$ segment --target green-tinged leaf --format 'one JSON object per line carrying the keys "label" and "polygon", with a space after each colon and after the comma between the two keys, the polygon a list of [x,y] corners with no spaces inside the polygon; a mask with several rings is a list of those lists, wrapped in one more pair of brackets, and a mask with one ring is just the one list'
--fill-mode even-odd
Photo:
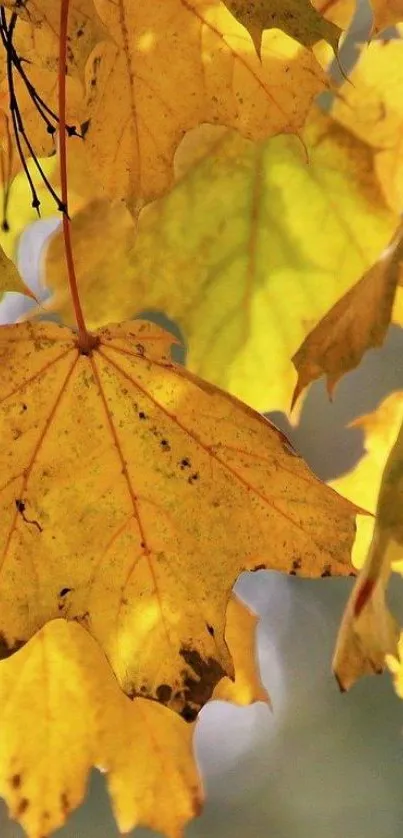
{"label": "green-tinged leaf", "polygon": [[[280,136],[255,145],[229,132],[221,134],[210,152],[191,168],[169,196],[157,202],[140,216],[137,240],[133,221],[121,205],[94,204],[73,219],[73,242],[82,299],[88,324],[93,327],[112,319],[118,321],[150,308],[161,309],[180,323],[189,345],[188,364],[190,369],[237,395],[258,409],[288,409],[297,378],[290,359],[314,325],[357,280],[390,238],[398,219],[385,205],[373,173],[371,150],[315,110],[304,134],[305,147],[294,137]],[[46,282],[55,292],[51,305],[70,323],[73,318],[67,285],[61,236],[53,238],[46,259]]]}

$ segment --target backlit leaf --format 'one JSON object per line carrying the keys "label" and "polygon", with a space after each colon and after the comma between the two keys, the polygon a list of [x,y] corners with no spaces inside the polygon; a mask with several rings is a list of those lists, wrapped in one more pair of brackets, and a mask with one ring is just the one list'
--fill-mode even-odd
{"label": "backlit leaf", "polygon": [[[189,348],[187,360],[190,369],[228,390],[260,410],[289,409],[296,378],[291,359],[310,330],[353,285],[386,245],[399,219],[385,206],[373,169],[373,152],[315,109],[303,135],[306,152],[297,138],[280,136],[255,145],[232,133],[220,134],[210,153],[195,164],[167,197],[157,202],[140,216],[137,239],[131,218],[123,206],[93,203],[73,220],[72,231],[81,298],[88,323],[97,328],[109,318],[120,321],[146,309],[161,309],[181,325]],[[72,309],[67,287],[62,238],[59,234],[52,239],[46,258],[44,283],[56,292],[50,304],[68,323],[72,322]]]}
{"label": "backlit leaf", "polygon": [[265,31],[260,62],[248,32],[235,19],[220,0],[167,0],[163,3],[139,3],[135,0],[123,0],[118,4],[105,0],[95,0],[97,12],[114,41],[96,46],[87,66],[87,125],[85,144],[89,160],[107,194],[113,198],[124,198],[134,211],[172,185],[172,163],[175,150],[186,131],[202,122],[219,123],[236,129],[249,138],[258,139],[284,131],[297,132],[301,129],[314,96],[327,86],[326,77],[311,52],[279,30]]}
{"label": "backlit leaf", "polygon": [[4,657],[14,652],[50,620],[62,615],[85,626],[104,650],[122,688],[130,696],[143,695],[158,698],[160,685],[169,685],[166,703],[190,721],[211,695],[219,678],[234,673],[232,658],[224,639],[225,613],[232,586],[241,571],[262,566],[308,576],[348,574],[356,508],[315,478],[281,433],[258,414],[169,360],[172,336],[147,322],[104,327],[96,335],[96,346],[89,356],[79,353],[74,332],[54,324],[21,324],[0,329],[1,504],[0,629]]}
{"label": "backlit leaf", "polygon": [[184,824],[198,813],[202,800],[202,793],[192,752],[192,727],[159,703],[136,698],[132,701],[122,693],[104,656],[96,643],[80,625],[60,619],[49,622],[15,656],[0,662],[0,701],[2,706],[0,749],[0,792],[8,804],[10,815],[21,823],[30,838],[39,838],[62,826],[68,816],[81,802],[85,794],[89,771],[94,765],[107,773],[106,780],[119,830],[126,833],[139,823],[176,838],[180,835]]}
{"label": "backlit leaf", "polygon": [[[19,54],[23,59],[58,74],[60,18],[60,0],[27,0],[23,3],[18,0],[11,0],[2,3],[21,17],[16,27],[14,44]],[[93,0],[70,0],[69,7],[66,57],[68,72],[83,77],[86,62],[92,50],[98,42],[107,38],[107,32],[100,20],[94,6]]]}

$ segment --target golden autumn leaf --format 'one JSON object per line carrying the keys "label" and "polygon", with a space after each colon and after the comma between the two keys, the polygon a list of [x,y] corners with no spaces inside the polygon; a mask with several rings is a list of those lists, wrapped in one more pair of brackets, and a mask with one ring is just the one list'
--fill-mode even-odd
{"label": "golden autumn leaf", "polygon": [[293,404],[304,388],[323,374],[327,375],[327,388],[330,396],[339,379],[347,372],[358,366],[365,351],[382,344],[391,321],[397,285],[401,277],[401,266],[403,255],[402,227],[400,225],[388,247],[381,255],[377,262],[366,271],[362,279],[336,303],[305,339],[292,360],[299,376],[293,398]]}
{"label": "golden autumn leaf", "polygon": [[[10,0],[2,3],[11,11],[17,13],[20,18],[16,27],[13,43],[22,59],[58,74],[60,23],[60,0],[29,0],[21,4],[18,0]],[[100,40],[106,40],[108,34],[96,11],[93,0],[71,0],[69,7],[66,56],[68,73],[84,78],[85,65],[92,50]]]}
{"label": "golden autumn leaf", "polygon": [[[146,309],[162,310],[181,325],[188,345],[187,363],[190,369],[238,396],[260,410],[289,409],[296,376],[290,359],[315,323],[350,289],[387,243],[399,219],[386,207],[373,171],[373,154],[369,148],[315,109],[303,133],[305,152],[297,138],[280,136],[255,145],[230,132],[224,132],[167,196],[146,209],[139,218],[138,235],[130,215],[122,205],[98,202],[89,205],[72,220],[72,237],[84,311],[89,325],[96,328],[111,319],[120,321]],[[62,236],[57,233],[51,240],[45,257],[43,282],[55,293],[47,306],[59,312],[67,323],[74,322],[67,282]],[[110,280],[111,275],[120,277],[118,283]]]}
{"label": "golden autumn leaf", "polygon": [[202,792],[192,751],[193,727],[157,702],[136,698],[132,701],[122,693],[102,652],[87,632],[75,622],[58,619],[47,623],[15,656],[0,662],[0,698],[2,709],[2,735],[0,741],[0,792],[8,804],[10,816],[19,821],[30,838],[41,838],[64,824],[68,816],[83,800],[90,770],[94,765],[106,773],[107,785],[119,831],[126,832],[139,824],[161,831],[174,838],[182,834],[183,825],[200,811]]}
{"label": "golden autumn leaf", "polygon": [[87,122],[85,143],[88,159],[107,195],[125,199],[133,210],[167,190],[173,181],[172,162],[176,148],[186,131],[203,122],[212,122],[235,128],[249,138],[258,139],[284,131],[297,132],[301,129],[313,98],[327,86],[326,76],[312,53],[279,30],[265,31],[260,62],[248,32],[235,19],[220,0],[169,0],[157,4],[123,0],[119,6],[106,0],[95,0],[97,12],[114,41],[95,46],[87,66]]}
{"label": "golden autumn leaf", "polygon": [[[30,838],[37,838],[61,826],[71,812],[84,799],[89,771],[94,766],[107,773],[107,784],[117,824],[120,830],[125,832],[140,824],[163,832],[168,836],[180,836],[184,824],[199,813],[204,798],[193,755],[192,740],[194,727],[160,705],[169,686],[161,685],[157,702],[136,698],[131,701],[120,690],[104,655],[89,634],[75,622],[58,619],[47,624],[16,654],[0,663],[0,701],[5,710],[2,719],[3,736],[0,745],[0,793],[8,803],[10,815],[21,823]],[[217,684],[213,697],[242,705],[269,700],[260,680],[254,652],[257,617],[233,594],[228,605],[225,636],[234,660],[235,682],[225,677]],[[50,750],[43,752],[44,740],[50,742]]]}
{"label": "golden autumn leaf", "polygon": [[362,568],[347,605],[340,630],[333,665],[342,689],[348,689],[360,675],[383,671],[385,654],[396,651],[397,626],[385,603],[385,593],[392,566],[397,569],[396,563],[402,554],[401,483],[402,462],[401,449],[402,441],[403,393],[396,393],[386,399],[374,414],[363,417],[353,424],[363,426],[366,434],[365,444],[367,452],[363,459],[353,471],[332,483],[341,493],[370,510],[376,511],[376,520],[360,519],[353,555],[354,563]]}
{"label": "golden autumn leaf", "polygon": [[94,348],[87,356],[79,351],[75,334],[51,323],[4,326],[0,331],[0,360],[2,513],[0,588],[0,629],[4,656],[15,651],[49,621],[61,615],[85,626],[101,646],[126,694],[157,697],[161,683],[171,688],[165,702],[190,721],[211,695],[217,681],[226,674],[233,677],[233,663],[224,638],[225,613],[232,586],[241,571],[262,566],[314,576],[351,573],[349,555],[354,536],[355,508],[315,478],[278,429],[241,403],[173,363],[168,356],[173,336],[144,321],[105,327],[94,335]]}
{"label": "golden autumn leaf", "polygon": [[275,4],[267,0],[225,0],[226,5],[238,20],[247,28],[252,38],[258,53],[260,54],[263,29],[276,28],[280,29],[303,45],[309,48],[322,39],[326,40],[337,54],[338,42],[341,32],[340,28],[320,15],[309,0],[281,0]]}
{"label": "golden autumn leaf", "polygon": [[349,77],[349,81],[344,83],[339,90],[332,109],[332,116],[354,135],[362,140],[374,149],[375,157],[375,170],[386,199],[390,206],[400,213],[403,205],[403,160],[401,142],[403,119],[403,103],[401,97],[401,92],[403,81],[403,40],[394,40],[386,42],[376,41],[363,48],[358,62]]}

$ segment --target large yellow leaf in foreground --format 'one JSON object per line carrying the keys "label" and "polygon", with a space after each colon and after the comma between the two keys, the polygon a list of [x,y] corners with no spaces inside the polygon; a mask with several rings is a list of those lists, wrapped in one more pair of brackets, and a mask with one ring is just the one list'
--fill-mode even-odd
{"label": "large yellow leaf in foreground", "polygon": [[[184,823],[199,812],[203,798],[192,751],[193,725],[189,725],[158,703],[139,698],[130,701],[120,690],[104,656],[95,642],[77,623],[55,620],[47,624],[13,658],[0,662],[0,701],[3,709],[0,744],[0,793],[8,803],[11,815],[20,821],[31,838],[47,834],[62,825],[70,813],[83,799],[88,774],[93,765],[107,772],[107,782],[119,830],[126,831],[141,823],[171,836],[181,835]],[[225,636],[234,659],[235,681],[224,677],[215,688],[214,697],[244,705],[257,701],[269,701],[261,682],[254,653],[257,617],[233,594],[228,606]],[[42,748],[45,741],[49,743],[48,749]]]}
{"label": "large yellow leaf in foreground", "polygon": [[107,772],[107,783],[119,829],[124,833],[139,824],[162,831],[173,838],[180,836],[184,824],[198,813],[202,800],[202,793],[192,752],[192,727],[159,703],[140,698],[130,699],[122,693],[104,656],[95,642],[81,626],[64,620],[54,620],[46,625],[13,658],[0,662],[0,698],[2,709],[0,745],[0,793],[6,800],[11,816],[19,821],[31,838],[48,835],[63,824],[70,813],[84,798],[89,770],[95,766]]}
{"label": "large yellow leaf in foreground", "polygon": [[386,399],[374,414],[364,417],[353,424],[363,426],[366,433],[366,455],[352,472],[333,482],[333,486],[346,496],[376,513],[375,520],[361,519],[354,549],[354,562],[362,568],[347,605],[340,630],[333,663],[336,675],[343,689],[349,688],[360,675],[384,671],[385,655],[396,651],[397,633],[396,624],[386,605],[385,593],[392,566],[397,567],[396,562],[403,559],[402,475],[403,471],[402,442],[403,393],[396,393]]}
{"label": "large yellow leaf in foreground", "polygon": [[123,0],[118,4],[105,0],[94,0],[98,13],[114,41],[101,43],[95,47],[87,67],[87,127],[85,142],[89,160],[107,194],[113,198],[124,198],[133,210],[166,190],[173,181],[172,163],[175,150],[186,131],[203,122],[219,123],[234,128],[250,138],[261,138],[284,131],[298,132],[302,127],[313,98],[327,86],[326,77],[312,53],[279,30],[265,32],[259,61],[251,38],[244,27],[236,21],[220,0],[166,0],[162,3],[139,3],[135,0]]}
{"label": "large yellow leaf in foreground", "polygon": [[[122,206],[94,203],[73,219],[72,230],[80,293],[88,322],[98,327],[112,318],[120,321],[145,309],[161,309],[181,324],[189,347],[187,362],[190,369],[228,390],[260,410],[289,409],[296,378],[291,359],[310,330],[355,282],[387,243],[397,223],[396,216],[387,209],[374,176],[372,151],[315,109],[304,133],[305,150],[296,138],[282,136],[254,145],[232,133],[220,134],[212,150],[193,166],[170,194],[147,209],[140,217],[137,239],[132,219]],[[62,237],[58,234],[51,242],[46,260],[44,282],[56,292],[50,306],[61,313],[67,322],[72,321]],[[119,277],[119,282],[111,281],[111,275]]]}
{"label": "large yellow leaf in foreground", "polygon": [[52,324],[20,324],[0,329],[1,534],[0,539],[0,629],[4,657],[17,649],[50,620],[60,615],[78,621],[100,642],[125,693],[158,697],[164,684],[165,702],[190,720],[211,695],[217,681],[225,674],[233,676],[233,664],[224,637],[225,612],[232,586],[241,571],[262,566],[309,576],[349,573],[356,508],[315,478],[278,429],[234,398],[196,378],[168,358],[173,337],[149,323],[141,322],[105,327],[95,335],[96,346],[90,356],[79,353],[74,332]]}

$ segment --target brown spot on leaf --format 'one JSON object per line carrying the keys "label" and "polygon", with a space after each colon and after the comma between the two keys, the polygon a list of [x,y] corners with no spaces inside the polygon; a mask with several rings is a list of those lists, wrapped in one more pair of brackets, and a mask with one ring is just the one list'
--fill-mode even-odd
{"label": "brown spot on leaf", "polygon": [[301,569],[301,565],[302,565],[301,559],[297,559],[292,562],[291,568],[289,572],[289,576],[290,575],[296,576],[299,569],[300,570]]}
{"label": "brown spot on leaf", "polygon": [[6,639],[4,635],[0,633],[0,660],[5,659],[12,656],[16,652],[25,645],[26,641],[24,640],[15,640],[13,644],[10,644]]}
{"label": "brown spot on leaf", "polygon": [[60,797],[60,801],[62,812],[66,815],[68,814],[70,810],[70,806],[68,797],[66,793],[62,792]]}
{"label": "brown spot on leaf", "polygon": [[266,569],[265,564],[259,563],[261,564],[257,564],[255,567],[251,568],[251,572],[255,572]]}
{"label": "brown spot on leaf", "polygon": [[191,463],[189,459],[190,458],[185,457],[183,458],[182,458],[179,464],[182,471],[183,470],[186,468],[190,468],[191,467]]}
{"label": "brown spot on leaf", "polygon": [[322,578],[331,577],[332,575],[331,568],[329,564],[325,564],[327,565],[324,565],[321,575]]}
{"label": "brown spot on leaf", "polygon": [[16,813],[17,817],[18,817],[22,816],[29,806],[29,801],[26,797],[22,797],[18,804]]}
{"label": "brown spot on leaf", "polygon": [[157,699],[161,704],[166,704],[170,701],[172,694],[172,689],[170,685],[166,684],[162,684],[157,687],[156,693]]}
{"label": "brown spot on leaf", "polygon": [[211,624],[206,624],[207,629],[210,635],[214,637],[215,633],[213,626],[209,625]]}
{"label": "brown spot on leaf", "polygon": [[[184,686],[185,708],[181,711],[181,715],[189,721],[193,721],[198,712],[210,698],[217,683],[226,674],[223,669],[220,663],[212,657],[204,659],[197,650],[182,648],[180,654],[190,669],[193,670],[194,676],[187,670],[183,670]],[[184,714],[186,709],[186,717]]]}
{"label": "brown spot on leaf", "polygon": [[21,784],[21,774],[17,773],[13,775],[12,775],[10,779],[10,784],[12,788],[16,789],[20,788]]}

